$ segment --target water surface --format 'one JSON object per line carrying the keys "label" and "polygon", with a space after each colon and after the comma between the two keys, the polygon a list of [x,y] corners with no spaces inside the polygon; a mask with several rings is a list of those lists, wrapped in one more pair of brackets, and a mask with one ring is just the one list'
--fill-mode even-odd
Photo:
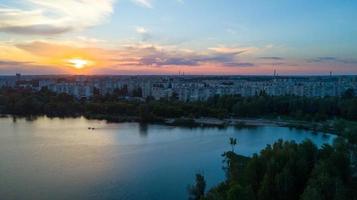
{"label": "water surface", "polygon": [[[83,118],[67,119],[51,119],[43,117],[30,121],[24,119],[0,118],[0,199],[68,199],[72,200],[91,199],[129,199],[133,200],[146,199],[164,200],[187,199],[187,185],[192,183],[196,172],[202,172],[207,180],[207,185],[211,187],[224,179],[221,154],[230,149],[228,138],[233,137],[238,139],[239,143],[236,149],[238,153],[248,156],[258,152],[266,146],[279,139],[301,141],[309,138],[316,144],[331,143],[333,136],[325,137],[321,134],[312,134],[312,132],[281,127],[268,126],[250,129],[236,129],[232,127],[223,129],[213,128],[196,128],[192,129],[157,125],[141,125],[137,123],[126,123],[112,124],[96,120],[87,120]],[[89,130],[88,127],[95,127],[95,130]]]}

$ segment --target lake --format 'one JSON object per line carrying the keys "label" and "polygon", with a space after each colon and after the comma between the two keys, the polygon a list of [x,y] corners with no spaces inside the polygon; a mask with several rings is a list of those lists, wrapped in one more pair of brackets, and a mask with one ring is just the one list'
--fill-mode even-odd
{"label": "lake", "polygon": [[[319,146],[325,143],[332,143],[333,135],[313,134],[309,131],[272,126],[238,129],[230,127],[224,129],[212,128],[187,128],[158,125],[143,125],[136,123],[109,123],[97,120],[88,120],[84,118],[73,118],[63,119],[42,117],[32,120],[9,118],[0,118],[0,199],[53,199],[64,200],[98,199],[163,200],[187,199],[187,186],[193,182],[197,172],[203,173],[210,188],[224,179],[221,153],[230,150],[229,138],[234,137],[238,139],[238,145],[235,150],[240,154],[248,156],[258,152],[268,144],[272,144],[279,139],[301,141],[310,139]],[[88,127],[95,127],[95,130],[89,130]]]}

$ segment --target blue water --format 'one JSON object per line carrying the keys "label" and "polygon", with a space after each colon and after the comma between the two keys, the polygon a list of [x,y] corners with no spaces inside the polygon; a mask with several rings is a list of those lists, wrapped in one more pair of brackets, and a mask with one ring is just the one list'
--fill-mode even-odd
{"label": "blue water", "polygon": [[[279,139],[301,141],[310,139],[319,146],[325,143],[331,143],[333,139],[332,135],[313,134],[307,131],[272,126],[244,129],[237,129],[230,127],[225,129],[209,128],[196,128],[192,129],[157,125],[141,125],[137,123],[125,123],[113,124],[95,120],[87,120],[83,118],[67,119],[51,119],[43,117],[29,121],[24,119],[0,118],[0,199],[54,199],[65,200],[97,199],[164,200],[187,199],[187,186],[193,182],[195,173],[200,172],[204,174],[210,188],[224,179],[221,154],[230,149],[228,141],[231,136],[238,139],[236,150],[240,154],[248,156],[258,152],[266,146]],[[95,130],[88,130],[88,127],[95,127]]]}

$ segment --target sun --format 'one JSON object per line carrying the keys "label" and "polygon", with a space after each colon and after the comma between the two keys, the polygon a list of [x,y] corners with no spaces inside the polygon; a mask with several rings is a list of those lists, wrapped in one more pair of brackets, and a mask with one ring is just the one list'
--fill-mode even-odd
{"label": "sun", "polygon": [[72,58],[74,59],[69,59],[68,62],[71,66],[77,69],[82,69],[89,65],[90,63],[90,61],[84,59],[78,58]]}

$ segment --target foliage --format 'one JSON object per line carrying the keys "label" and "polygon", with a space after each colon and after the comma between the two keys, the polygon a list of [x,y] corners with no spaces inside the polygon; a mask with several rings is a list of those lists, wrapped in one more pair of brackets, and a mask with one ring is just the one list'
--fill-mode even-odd
{"label": "foliage", "polygon": [[339,138],[331,145],[323,145],[319,150],[311,141],[307,140],[300,144],[293,142],[285,142],[280,140],[273,144],[268,146],[258,154],[255,154],[250,158],[243,159],[232,151],[227,152],[223,154],[225,163],[226,180],[206,193],[203,199],[220,199],[229,200],[233,199],[260,200],[292,200],[296,199],[309,200],[320,200],[357,199],[357,192],[356,181],[353,177],[353,171],[351,167],[350,159],[351,151],[350,146],[345,139]]}
{"label": "foliage", "polygon": [[[66,94],[56,94],[47,90],[33,91],[26,89],[20,89],[2,88],[0,91],[0,114],[32,115],[69,116],[77,115],[96,116],[120,116],[141,118],[143,117],[142,121],[156,121],[161,118],[175,118],[184,117],[188,118],[203,117],[214,117],[218,118],[235,117],[274,117],[281,116],[308,121],[323,121],[336,118],[351,120],[357,120],[357,99],[351,91],[347,92],[341,97],[326,97],[322,98],[289,96],[269,96],[265,94],[251,97],[231,96],[216,96],[211,98],[206,101],[186,102],[178,101],[175,97],[168,100],[153,100],[148,97],[146,101],[132,100],[127,100],[123,97],[129,94],[127,89],[116,90],[113,94],[104,95],[100,95],[96,92],[93,98],[85,100],[80,100]],[[141,97],[141,91],[139,89],[134,91],[133,96]]]}
{"label": "foliage", "polygon": [[204,195],[206,187],[206,183],[204,179],[204,176],[198,173],[196,175],[196,181],[195,185],[191,186],[188,188],[189,194],[189,199],[192,200],[200,200],[204,198]]}

